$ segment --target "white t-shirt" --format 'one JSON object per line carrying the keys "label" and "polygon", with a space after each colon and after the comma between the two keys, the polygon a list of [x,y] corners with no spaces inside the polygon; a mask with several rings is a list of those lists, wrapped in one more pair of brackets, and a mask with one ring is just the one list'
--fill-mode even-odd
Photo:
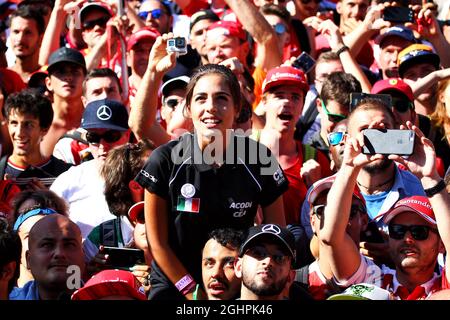
{"label": "white t-shirt", "polygon": [[110,212],[104,196],[104,181],[100,174],[96,160],[90,160],[79,165],[72,167],[57,178],[49,189],[54,192],[66,200],[69,205],[69,218],[80,227],[83,239],[85,239],[92,229],[103,222],[116,218]]}

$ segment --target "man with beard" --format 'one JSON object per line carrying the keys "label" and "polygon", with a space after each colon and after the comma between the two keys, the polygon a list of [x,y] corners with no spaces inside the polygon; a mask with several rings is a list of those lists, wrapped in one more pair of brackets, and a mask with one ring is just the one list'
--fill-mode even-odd
{"label": "man with beard", "polygon": [[[449,198],[444,182],[439,175],[436,168],[436,158],[433,145],[415,125],[408,121],[406,127],[415,133],[415,152],[406,159],[396,155],[390,155],[389,158],[399,162],[417,177],[425,190],[427,197],[414,195],[397,201],[392,208],[380,215],[388,226],[389,232],[389,252],[393,261],[393,268],[384,265],[380,267],[362,255],[362,251],[345,232],[350,222],[352,198],[348,191],[355,187],[361,173],[368,164],[384,160],[381,154],[369,155],[362,153],[363,139],[362,132],[346,141],[343,163],[328,194],[323,227],[319,235],[320,243],[320,257],[329,259],[334,281],[341,287],[347,287],[359,283],[371,283],[386,289],[402,300],[417,300],[426,298],[434,292],[449,288],[447,264],[440,276],[435,271],[438,254],[447,250],[450,246],[448,231],[450,221]],[[369,127],[380,127],[382,120],[378,114]]]}
{"label": "man with beard", "polygon": [[241,280],[237,278],[234,269],[234,264],[238,257],[240,247],[244,239],[244,235],[242,231],[228,228],[214,230],[210,233],[210,237],[203,248],[202,257],[202,274],[203,286],[208,300],[229,300],[234,299],[239,296],[241,284]]}
{"label": "man with beard", "polygon": [[27,83],[31,74],[40,68],[39,61],[39,51],[45,29],[45,23],[43,18],[37,11],[32,9],[28,6],[23,6],[11,14],[10,38],[13,52],[16,58],[15,64],[10,68],[21,76],[23,81]]}
{"label": "man with beard", "polygon": [[237,277],[242,279],[241,294],[241,300],[282,300],[287,298],[287,293],[295,277],[295,272],[292,267],[295,262],[295,242],[294,237],[291,232],[287,229],[274,224],[265,224],[256,226],[250,228],[246,239],[241,247],[239,257],[234,266]]}
{"label": "man with beard", "polygon": [[[357,183],[365,199],[368,212],[370,219],[374,219],[380,212],[384,212],[391,208],[399,199],[414,195],[425,195],[419,180],[412,174],[408,171],[399,169],[394,161],[385,156],[383,158],[373,161],[362,167],[357,177]],[[355,138],[372,124],[376,124],[376,128],[395,129],[395,118],[390,108],[378,100],[372,99],[363,99],[350,114],[348,122],[348,132],[349,136]]]}

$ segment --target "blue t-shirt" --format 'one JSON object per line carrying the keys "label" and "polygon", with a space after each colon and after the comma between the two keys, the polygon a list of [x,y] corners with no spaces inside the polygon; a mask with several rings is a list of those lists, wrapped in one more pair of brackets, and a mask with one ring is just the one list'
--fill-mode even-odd
{"label": "blue t-shirt", "polygon": [[370,219],[373,220],[380,212],[380,210],[390,190],[388,191],[387,191],[372,195],[363,194],[364,198],[366,202],[367,213],[368,213]]}
{"label": "blue t-shirt", "polygon": [[28,282],[21,288],[17,287],[14,287],[9,296],[10,301],[11,300],[40,300],[37,286],[36,281],[32,280]]}

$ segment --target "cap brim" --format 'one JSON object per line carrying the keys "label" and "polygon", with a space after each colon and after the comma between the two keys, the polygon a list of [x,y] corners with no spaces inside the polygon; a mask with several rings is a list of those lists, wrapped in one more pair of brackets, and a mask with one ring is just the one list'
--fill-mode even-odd
{"label": "cap brim", "polygon": [[68,59],[67,60],[63,60],[55,62],[52,64],[48,66],[47,71],[48,74],[51,74],[53,69],[59,64],[62,63],[71,63],[76,65],[82,68],[85,74],[87,73],[87,71],[86,66],[82,64],[77,61],[72,60]]}
{"label": "cap brim", "polygon": [[88,124],[86,125],[82,125],[81,128],[84,129],[105,129],[121,131],[126,131],[130,128],[125,128],[115,125],[110,124],[106,125],[98,124]]}
{"label": "cap brim", "polygon": [[356,295],[346,294],[338,294],[330,296],[327,300],[370,300],[370,299]]}
{"label": "cap brim", "polygon": [[138,300],[147,300],[144,294],[140,295],[136,290],[132,288],[127,284],[119,282],[101,282],[87,287],[81,288],[72,295],[72,300],[97,300],[105,297],[117,295],[126,296],[132,297]]}
{"label": "cap brim", "polygon": [[263,93],[264,93],[275,87],[285,85],[290,85],[297,86],[301,89],[306,92],[309,90],[309,86],[303,82],[302,81],[287,79],[283,80],[278,80],[269,82],[265,85]]}
{"label": "cap brim", "polygon": [[405,205],[401,205],[389,211],[384,214],[381,215],[384,223],[387,224],[394,218],[399,214],[405,212],[412,212],[416,214],[427,222],[433,225],[436,225],[436,221],[435,221],[427,215],[422,213],[419,211],[409,206]]}
{"label": "cap brim", "polygon": [[268,232],[259,232],[247,240],[241,247],[240,251],[239,256],[243,256],[245,252],[256,240],[267,239],[270,241],[279,243],[280,244],[286,249],[286,252],[290,253],[290,254],[294,262],[296,257],[296,255],[291,249],[288,243],[281,237],[276,234]]}
{"label": "cap brim", "polygon": [[415,64],[424,63],[430,63],[434,65],[436,69],[439,69],[440,61],[440,60],[439,56],[434,53],[428,53],[430,54],[419,55],[421,56],[416,56],[405,61],[406,62],[401,63],[398,69],[400,77],[403,78],[406,71],[409,67]]}

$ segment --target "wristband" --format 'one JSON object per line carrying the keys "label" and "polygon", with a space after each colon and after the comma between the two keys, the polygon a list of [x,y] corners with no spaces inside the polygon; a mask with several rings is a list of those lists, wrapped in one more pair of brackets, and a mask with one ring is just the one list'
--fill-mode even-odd
{"label": "wristband", "polygon": [[444,180],[441,179],[436,185],[430,188],[424,189],[425,193],[428,196],[426,197],[431,197],[438,193],[446,188],[446,184],[445,184]]}
{"label": "wristband", "polygon": [[191,292],[195,291],[197,285],[195,281],[194,281],[192,282],[188,285],[188,286],[184,288],[181,292],[182,295],[186,295]]}
{"label": "wristband", "polygon": [[336,53],[339,57],[340,55],[340,54],[347,50],[349,50],[349,47],[345,45],[343,46],[336,51]]}
{"label": "wristband", "polygon": [[179,292],[183,293],[184,290],[188,287],[195,283],[194,279],[188,274],[187,274],[179,280],[175,285]]}

